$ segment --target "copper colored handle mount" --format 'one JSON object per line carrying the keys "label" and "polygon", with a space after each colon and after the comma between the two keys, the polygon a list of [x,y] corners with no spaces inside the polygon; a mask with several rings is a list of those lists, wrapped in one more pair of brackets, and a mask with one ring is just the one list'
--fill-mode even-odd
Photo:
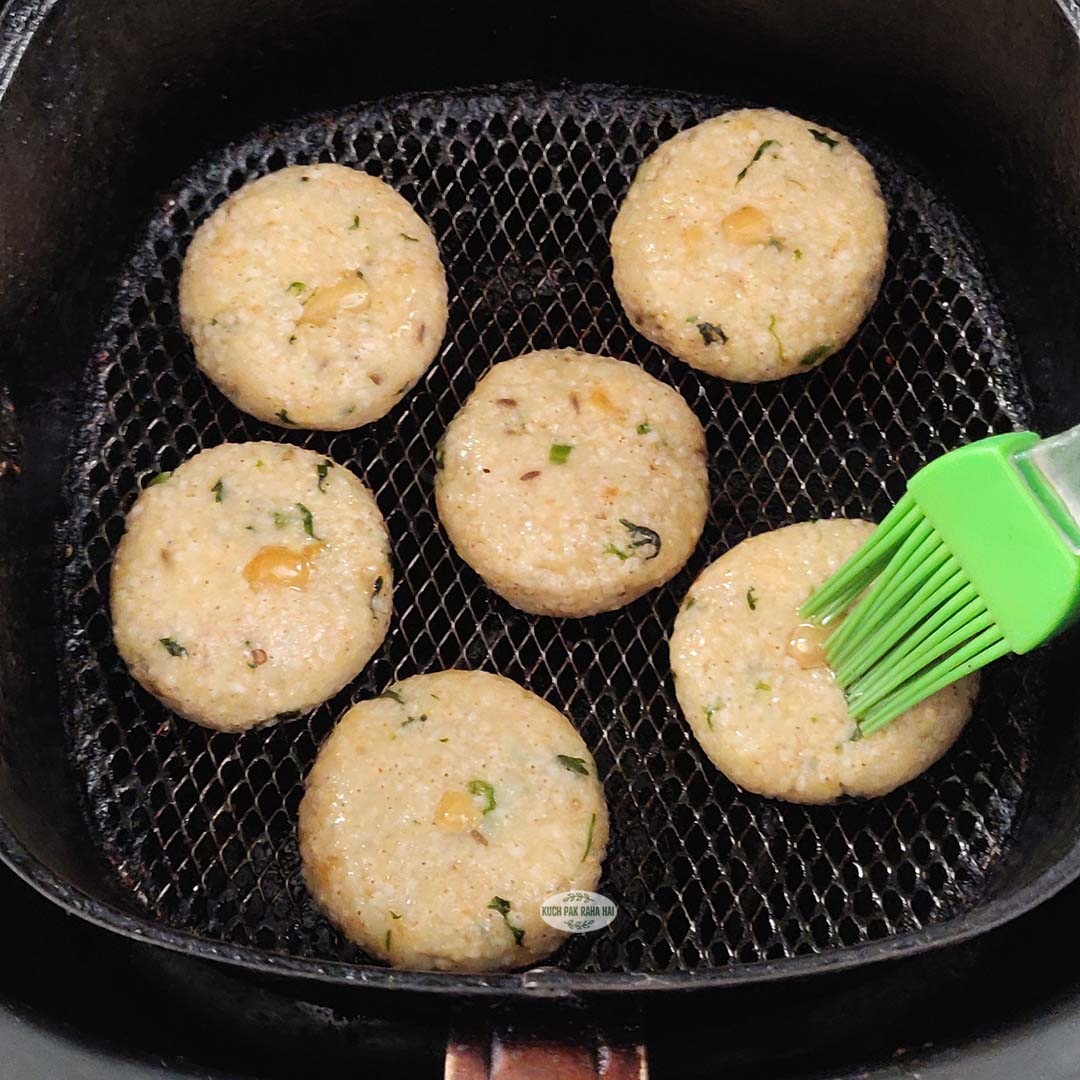
{"label": "copper colored handle mount", "polygon": [[623,1031],[616,1036],[595,1027],[588,1027],[555,1037],[549,1030],[542,1035],[511,1030],[453,1031],[448,1041],[444,1074],[445,1080],[649,1080],[645,1046]]}

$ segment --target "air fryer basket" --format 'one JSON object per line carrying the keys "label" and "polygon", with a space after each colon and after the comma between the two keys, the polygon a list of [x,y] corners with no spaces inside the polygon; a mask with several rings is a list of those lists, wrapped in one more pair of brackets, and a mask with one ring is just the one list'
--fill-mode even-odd
{"label": "air fryer basket", "polygon": [[[678,714],[664,647],[679,601],[702,566],[748,534],[788,522],[838,514],[880,516],[903,490],[903,476],[942,449],[1025,421],[1025,394],[994,296],[955,216],[882,152],[872,153],[892,211],[892,252],[881,300],[844,357],[807,376],[748,388],[697,375],[630,332],[611,288],[606,234],[635,166],[661,139],[725,107],[716,101],[617,92],[594,86],[580,91],[459,94],[391,101],[262,133],[197,166],[165,199],[123,280],[122,295],[90,372],[89,411],[76,430],[64,622],[72,680],[72,753],[95,839],[115,873],[154,919],[220,941],[325,961],[365,962],[315,911],[301,881],[294,829],[303,780],[318,746],[347,703],[417,671],[480,666],[513,677],[572,715],[593,751],[611,804],[613,838],[601,887],[622,907],[611,931],[575,937],[556,962],[582,972],[675,972],[802,955],[887,937],[956,915],[976,903],[1009,835],[1022,796],[1039,704],[1038,665],[1004,664],[990,676],[974,724],[948,761],[888,799],[823,809],[787,806],[740,793],[709,765]],[[376,660],[346,692],[302,722],[244,736],[213,735],[169,716],[128,678],[111,641],[107,613],[107,566],[139,486],[200,448],[231,440],[283,437],[350,464],[369,482],[387,515],[398,574],[393,632]],[[688,567],[667,587],[617,613],[586,620],[536,620],[500,601],[451,551],[433,513],[434,448],[446,425],[490,363],[555,343],[633,358],[679,387],[706,425],[714,506],[703,541]],[[238,412],[199,375],[178,324],[175,293],[183,251],[195,227],[232,189],[276,166],[324,160],[355,164],[396,184],[433,225],[446,260],[452,300],[448,341],[420,388],[380,423],[345,434],[279,432]]]}
{"label": "air fryer basket", "polygon": [[[811,973],[956,940],[1019,912],[1077,873],[1074,737],[1064,696],[1063,646],[990,669],[972,722],[946,760],[886,799],[811,809],[740,793],[699,752],[675,705],[665,646],[679,600],[702,567],[745,536],[792,521],[835,515],[880,517],[922,462],[959,443],[1076,410],[1077,380],[1044,346],[1033,363],[1006,325],[1015,309],[1029,339],[1030,297],[1014,285],[1012,306],[1002,299],[971,225],[951,204],[965,192],[866,125],[862,145],[880,176],[892,216],[889,265],[879,301],[852,343],[817,371],[778,383],[743,387],[696,374],[631,332],[612,291],[606,233],[637,164],[665,137],[732,104],[715,96],[591,86],[520,86],[379,99],[358,109],[322,111],[211,150],[160,195],[109,297],[90,284],[85,291],[109,317],[96,343],[41,374],[7,369],[15,397],[30,392],[37,424],[21,423],[22,473],[3,493],[9,553],[0,581],[10,596],[6,692],[0,722],[4,856],[52,897],[113,928],[196,954],[302,976],[434,989],[569,991],[709,985]],[[594,752],[612,812],[612,836],[601,889],[621,906],[610,930],[573,937],[544,969],[480,977],[398,973],[373,965],[320,918],[303,889],[293,829],[304,776],[322,739],[349,701],[372,695],[393,679],[449,666],[484,667],[516,679],[569,713]],[[202,447],[245,438],[283,438],[324,452],[363,475],[388,518],[398,579],[394,621],[386,644],[355,684],[310,717],[238,738],[212,734],[172,717],[128,678],[111,641],[107,608],[109,560],[139,486]],[[707,428],[713,504],[701,546],[673,583],[619,612],[580,621],[529,618],[493,596],[450,549],[433,513],[433,444],[490,363],[553,344],[632,358],[682,391]],[[198,223],[240,184],[288,163],[335,160],[384,177],[414,203],[436,231],[451,286],[451,321],[443,351],[421,384],[383,421],[351,433],[282,432],[238,413],[197,371],[177,321],[176,284],[185,247]],[[40,392],[65,371],[79,373],[53,409]],[[810,114],[859,136],[855,122],[819,109]],[[46,659],[59,687],[29,677]],[[36,746],[26,720],[48,714]],[[778,90],[768,103],[805,109]],[[998,247],[1020,243],[999,228]]]}

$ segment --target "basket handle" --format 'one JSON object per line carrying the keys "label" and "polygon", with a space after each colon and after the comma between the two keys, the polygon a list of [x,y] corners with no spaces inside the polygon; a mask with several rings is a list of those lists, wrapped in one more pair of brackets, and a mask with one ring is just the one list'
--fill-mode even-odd
{"label": "basket handle", "polygon": [[615,1030],[605,1029],[592,1022],[559,1024],[556,1033],[549,1024],[539,1031],[519,1022],[476,1029],[453,1027],[449,1035],[446,1053],[444,1080],[648,1080],[648,1067],[645,1047],[636,1034],[625,1029]]}

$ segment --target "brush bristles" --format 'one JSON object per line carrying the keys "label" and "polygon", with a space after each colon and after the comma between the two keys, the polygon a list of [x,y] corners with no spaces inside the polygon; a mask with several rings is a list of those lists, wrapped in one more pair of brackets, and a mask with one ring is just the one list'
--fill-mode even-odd
{"label": "brush bristles", "polygon": [[992,626],[992,621],[971,585],[965,585],[921,624],[917,626],[861,677],[850,683],[843,683],[849,702],[854,708],[864,710],[871,708],[931,663],[962,645]]}
{"label": "brush bristles", "polygon": [[962,587],[966,580],[955,561],[942,549],[940,553],[935,553],[935,566],[927,578],[923,575],[913,582],[903,605],[878,621],[873,640],[860,652],[852,656],[837,658],[833,669],[842,685],[850,685],[876,663],[910,631],[912,625],[920,622],[949,600]]}
{"label": "brush bristles", "polygon": [[936,691],[1005,654],[1009,648],[967,575],[910,497],[905,495],[862,549],[816,592],[800,611],[823,626],[854,604],[842,625],[826,640],[825,654],[848,701],[849,709],[864,736],[873,732]]}
{"label": "brush bristles", "polygon": [[869,540],[804,603],[800,610],[802,616],[824,626],[843,614],[881,572],[910,533],[923,518],[910,495],[905,494],[877,528]]}
{"label": "brush bristles", "polygon": [[919,676],[909,681],[871,708],[851,710],[859,722],[859,727],[864,735],[870,734],[940,690],[1005,655],[1011,650],[997,626],[990,626],[946,657],[941,662],[925,668]]}
{"label": "brush bristles", "polygon": [[912,578],[935,552],[935,536],[928,522],[921,520],[907,536],[859,605],[829,639],[826,652],[831,664],[836,665],[843,663],[844,659],[856,653],[873,635],[881,622],[889,617],[903,601],[905,588]]}

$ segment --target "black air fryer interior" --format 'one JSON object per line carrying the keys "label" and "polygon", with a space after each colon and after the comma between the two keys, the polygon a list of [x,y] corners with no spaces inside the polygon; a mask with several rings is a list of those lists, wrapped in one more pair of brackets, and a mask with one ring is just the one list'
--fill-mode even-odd
{"label": "black air fryer interior", "polygon": [[[122,930],[148,929],[157,940],[207,955],[265,964],[252,947],[292,954],[277,970],[424,986],[582,989],[628,985],[622,973],[653,972],[688,985],[830,967],[976,931],[1026,907],[1075,873],[1080,781],[1064,657],[1068,646],[990,672],[976,719],[950,758],[906,789],[876,803],[804,810],[738,794],[689,744],[671,697],[663,642],[685,586],[707,561],[751,531],[832,512],[880,514],[921,460],[959,442],[1027,421],[1048,431],[1078,419],[1077,346],[1062,297],[1076,293],[1076,44],[1065,11],[1044,3],[1018,16],[1005,4],[875,6],[675,4],[606,16],[599,6],[393,10],[367,5],[183,5],[183,11],[73,2],[8,10],[9,66],[19,17],[40,21],[2,99],[0,141],[23,148],[0,177],[5,367],[23,468],[3,485],[4,553],[0,565],[4,691],[0,714],[0,803],[10,859],[51,895]],[[289,435],[355,465],[381,497],[404,576],[388,645],[350,693],[360,697],[396,676],[456,663],[501,670],[565,707],[580,725],[604,773],[616,831],[603,886],[624,908],[611,935],[574,940],[556,961],[574,973],[449,980],[368,969],[307,907],[290,834],[302,774],[348,694],[307,721],[229,741],[175,722],[127,681],[110,645],[104,602],[109,554],[140,480],[205,444],[274,434],[235,411],[199,378],[176,324],[174,289],[184,243],[201,217],[240,182],[289,161],[354,162],[394,182],[436,227],[453,288],[446,349],[426,380],[387,421],[349,436]],[[879,304],[850,349],[809,376],[755,389],[701,379],[634,336],[612,302],[604,234],[634,166],[658,141],[736,97],[775,104],[864,133],[893,210],[890,270]],[[709,426],[714,510],[696,558],[668,590],[614,615],[577,623],[525,619],[483,590],[446,547],[430,513],[430,448],[487,363],[555,343],[632,356],[679,387]],[[349,112],[343,102],[508,78],[608,80],[673,87],[670,93],[528,90],[408,98]],[[249,136],[265,119],[314,112],[315,118]],[[59,569],[65,603],[52,603]],[[420,588],[433,576],[442,598]]]}
{"label": "black air fryer interior", "polygon": [[[989,679],[975,720],[950,760],[887,799],[824,809],[788,806],[739,792],[712,769],[681,721],[667,664],[666,639],[681,599],[702,567],[748,534],[789,522],[833,515],[881,516],[903,490],[903,475],[944,449],[1027,421],[1026,395],[995,295],[964,238],[964,226],[919,180],[880,150],[870,150],[892,214],[891,256],[881,300],[841,360],[807,377],[739,387],[689,370],[631,332],[611,288],[607,235],[635,165],[663,139],[726,106],[715,100],[592,88],[572,92],[487,92],[394,100],[261,133],[199,165],[166,196],[129,268],[100,350],[89,365],[88,410],[77,426],[62,624],[73,676],[71,746],[96,841],[121,881],[156,918],[205,937],[328,961],[364,958],[319,917],[302,883],[294,830],[303,781],[318,746],[344,708],[419,670],[480,666],[515,679],[572,715],[594,753],[612,810],[612,838],[601,887],[622,906],[612,932],[575,937],[556,962],[586,972],[676,972],[788,957],[874,940],[952,917],[976,905],[1007,842],[1025,786],[1041,697],[1037,665],[1002,665]],[[309,719],[238,739],[177,722],[129,679],[112,643],[107,615],[108,566],[127,511],[145,481],[208,445],[283,435],[232,408],[198,373],[177,318],[176,282],[192,229],[233,189],[274,167],[326,159],[356,165],[396,184],[433,225],[445,256],[452,300],[448,341],[420,388],[381,422],[344,434],[290,432],[287,436],[358,471],[387,510],[396,566],[394,633],[360,679]],[[438,525],[433,498],[435,443],[482,373],[495,361],[553,344],[633,358],[680,388],[707,427],[714,509],[695,557],[670,586],[616,613],[586,620],[535,619],[496,598],[450,549]]]}

